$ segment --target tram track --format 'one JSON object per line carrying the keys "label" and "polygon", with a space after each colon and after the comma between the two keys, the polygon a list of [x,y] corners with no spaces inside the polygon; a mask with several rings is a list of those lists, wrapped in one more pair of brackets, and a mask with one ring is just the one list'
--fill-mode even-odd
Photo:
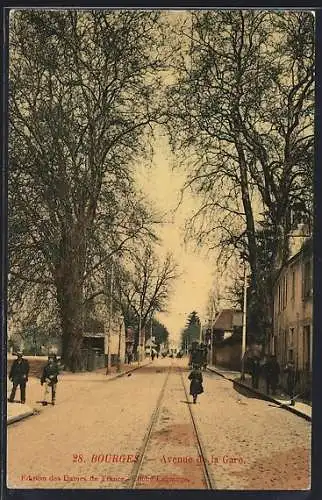
{"label": "tram track", "polygon": [[[189,419],[194,439],[194,445],[200,458],[200,468],[202,471],[202,481],[205,486],[205,489],[211,490],[215,489],[215,482],[211,471],[208,464],[204,446],[191,405],[189,401],[189,396],[184,382],[183,373],[184,369],[171,366],[168,371],[162,386],[160,392],[155,408],[152,415],[139,452],[139,459],[135,464],[129,476],[129,480],[126,486],[130,489],[139,489],[139,479],[144,466],[144,461],[148,456],[151,442],[156,431],[156,427],[159,420],[160,413],[163,406],[164,398],[169,379],[171,374],[177,373],[180,379],[188,407]],[[156,474],[161,472],[159,471],[155,471]]]}
{"label": "tram track", "polygon": [[[199,456],[201,457],[201,461],[204,477],[205,482],[207,486],[207,489],[212,490],[216,489],[215,486],[215,481],[211,470],[208,465],[208,462],[205,451],[205,447],[202,440],[200,432],[198,428],[196,420],[194,416],[192,408],[190,404],[188,404],[188,407],[192,425],[194,430]],[[183,377],[183,370],[179,368],[180,376],[187,401],[189,401],[189,397]]]}
{"label": "tram track", "polygon": [[164,396],[165,389],[168,382],[169,377],[172,370],[172,366],[170,366],[160,392],[157,402],[156,406],[153,413],[146,433],[144,437],[140,452],[139,453],[139,460],[135,464],[132,470],[130,477],[129,485],[130,489],[135,489],[146,453],[152,432],[153,429],[158,419],[161,407],[161,403]]}

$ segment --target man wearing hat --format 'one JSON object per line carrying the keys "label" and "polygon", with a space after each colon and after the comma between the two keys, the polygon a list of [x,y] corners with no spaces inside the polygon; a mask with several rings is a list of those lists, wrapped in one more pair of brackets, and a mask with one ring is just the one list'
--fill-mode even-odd
{"label": "man wearing hat", "polygon": [[9,375],[9,380],[13,382],[13,387],[9,398],[9,402],[13,402],[15,397],[16,391],[19,384],[20,387],[21,403],[24,404],[26,399],[26,384],[28,380],[29,364],[28,360],[24,359],[21,351],[16,352],[17,358],[13,363]]}
{"label": "man wearing hat", "polygon": [[48,356],[48,361],[43,370],[42,376],[40,381],[42,387],[44,383],[45,387],[43,405],[47,405],[47,395],[51,389],[51,400],[52,405],[55,405],[56,393],[56,389],[58,380],[58,376],[59,372],[58,365],[56,358],[54,354]]}

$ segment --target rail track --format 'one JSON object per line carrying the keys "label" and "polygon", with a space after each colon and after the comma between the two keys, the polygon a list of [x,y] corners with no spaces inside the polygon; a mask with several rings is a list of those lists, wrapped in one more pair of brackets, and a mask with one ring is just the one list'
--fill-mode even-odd
{"label": "rail track", "polygon": [[146,453],[153,429],[158,419],[161,407],[161,403],[163,399],[165,390],[170,374],[172,370],[172,365],[168,371],[167,375],[162,386],[157,402],[156,406],[153,413],[146,433],[144,437],[143,441],[139,455],[139,460],[135,464],[131,472],[129,484],[129,489],[135,489],[142,466],[144,458]]}
{"label": "rail track", "polygon": [[[169,369],[161,389],[157,402],[141,446],[139,453],[139,460],[134,465],[129,477],[129,481],[126,488],[133,489],[141,488],[137,485],[142,469],[145,456],[146,458],[153,432],[157,423],[162,405],[166,388],[171,374],[175,372],[179,372],[179,375],[187,402],[189,401],[189,398],[184,381],[183,374],[183,369],[176,367],[175,371],[172,365]],[[215,482],[211,471],[208,465],[205,450],[191,405],[187,403],[191,423],[195,440],[195,445],[199,454],[197,455],[201,457],[201,467],[203,475],[203,481],[207,489],[211,490],[215,488]]]}
{"label": "rail track", "polygon": [[[193,427],[196,440],[196,444],[198,449],[199,456],[201,457],[202,468],[203,468],[204,479],[208,489],[212,490],[215,489],[215,483],[212,472],[208,465],[208,462],[205,451],[205,447],[202,441],[201,435],[198,429],[195,417],[194,416],[192,408],[190,404],[188,404],[189,413],[191,418],[191,422]],[[180,369],[180,375],[185,394],[188,402],[189,396],[184,382],[183,375],[183,371],[184,370]]]}

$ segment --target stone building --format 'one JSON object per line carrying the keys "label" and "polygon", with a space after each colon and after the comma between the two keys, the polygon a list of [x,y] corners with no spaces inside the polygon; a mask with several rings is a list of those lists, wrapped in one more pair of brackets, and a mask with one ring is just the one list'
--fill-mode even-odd
{"label": "stone building", "polygon": [[[298,371],[298,392],[308,392],[311,383],[312,361],[313,315],[313,262],[312,239],[307,239],[302,245],[301,249],[291,257],[281,270],[274,286],[274,306],[273,329],[269,344],[270,352],[276,355],[282,369],[288,361],[293,361]],[[282,382],[285,386],[285,377],[282,376]]]}

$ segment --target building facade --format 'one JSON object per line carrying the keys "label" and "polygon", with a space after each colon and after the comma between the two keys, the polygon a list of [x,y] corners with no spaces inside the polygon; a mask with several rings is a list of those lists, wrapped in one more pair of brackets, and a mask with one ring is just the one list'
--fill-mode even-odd
{"label": "building facade", "polygon": [[[274,311],[273,330],[270,342],[270,353],[276,354],[278,360],[282,369],[290,361],[294,362],[298,373],[298,391],[303,392],[307,391],[311,384],[312,362],[313,316],[313,263],[312,240],[310,239],[303,244],[301,249],[295,254],[281,270],[274,287]],[[282,385],[286,378],[282,376]]]}
{"label": "building facade", "polygon": [[240,339],[236,340],[235,333],[240,334],[242,326],[242,311],[233,309],[222,309],[216,316],[213,325],[213,333],[211,341],[212,341],[212,349],[210,349],[210,364],[214,364],[220,366],[232,369],[240,369],[241,351],[241,343]]}

